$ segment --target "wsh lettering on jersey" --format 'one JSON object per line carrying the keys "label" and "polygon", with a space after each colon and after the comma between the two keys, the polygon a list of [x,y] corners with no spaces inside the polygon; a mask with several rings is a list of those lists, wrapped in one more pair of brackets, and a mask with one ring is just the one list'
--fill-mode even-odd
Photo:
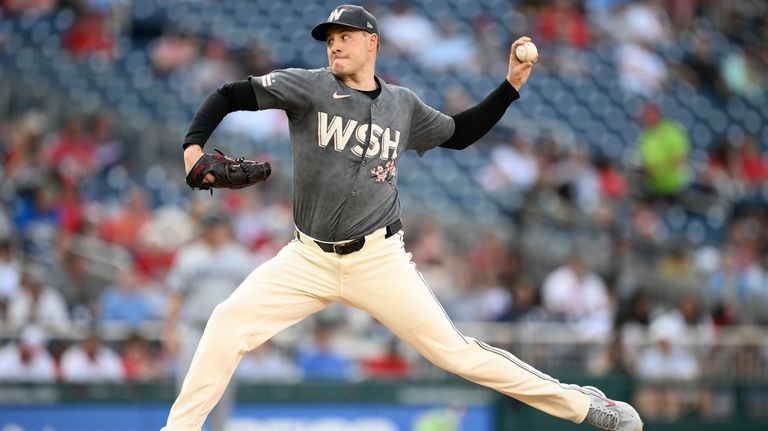
{"label": "wsh lettering on jersey", "polygon": [[324,112],[318,112],[318,143],[321,148],[326,148],[332,140],[334,150],[340,152],[344,150],[353,136],[358,143],[351,149],[352,153],[358,156],[362,156],[364,152],[366,157],[372,158],[378,155],[384,160],[398,158],[397,149],[400,138],[400,131],[382,127],[374,123],[370,124],[371,131],[370,144],[365,152],[365,147],[368,136],[369,123],[360,123],[355,120],[347,119],[335,115],[329,119],[329,115]]}

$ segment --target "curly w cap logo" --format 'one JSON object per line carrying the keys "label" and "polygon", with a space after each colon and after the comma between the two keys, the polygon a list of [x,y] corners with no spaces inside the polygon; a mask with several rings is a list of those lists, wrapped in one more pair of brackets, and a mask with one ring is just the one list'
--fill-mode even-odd
{"label": "curly w cap logo", "polygon": [[332,11],[328,18],[328,21],[338,21],[343,13],[347,11],[347,9],[342,7]]}

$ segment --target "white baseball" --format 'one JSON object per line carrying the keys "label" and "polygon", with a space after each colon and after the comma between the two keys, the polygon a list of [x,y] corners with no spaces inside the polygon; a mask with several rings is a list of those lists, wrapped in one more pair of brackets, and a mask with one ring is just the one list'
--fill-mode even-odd
{"label": "white baseball", "polygon": [[538,56],[538,51],[536,45],[532,42],[526,42],[520,45],[516,48],[515,53],[516,57],[522,62],[531,61],[535,61]]}

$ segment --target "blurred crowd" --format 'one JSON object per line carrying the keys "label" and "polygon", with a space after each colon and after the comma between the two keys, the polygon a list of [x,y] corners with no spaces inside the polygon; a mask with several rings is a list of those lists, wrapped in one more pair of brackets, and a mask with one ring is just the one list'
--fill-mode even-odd
{"label": "blurred crowd", "polygon": [[[763,332],[768,319],[768,144],[763,136],[742,131],[712,138],[704,157],[694,157],[691,132],[653,101],[653,96],[672,86],[688,86],[717,104],[737,97],[768,101],[768,10],[762,1],[666,0],[513,1],[522,23],[547,55],[534,73],[585,75],[591,72],[578,53],[606,45],[614,48],[622,91],[647,98],[635,115],[639,133],[629,162],[600,153],[588,143],[570,145],[554,135],[532,137],[519,132],[481,142],[491,161],[474,175],[486,193],[519,195],[524,203],[508,222],[520,232],[508,241],[491,231],[477,233],[472,242],[458,236],[438,218],[405,217],[406,241],[420,270],[454,321],[508,324],[566,323],[577,330],[577,341],[612,340],[585,361],[585,370],[598,376],[620,371],[636,379],[639,407],[651,420],[676,419],[693,410],[712,417],[733,412],[733,395],[695,386],[703,376],[768,380],[768,351],[764,333],[746,331],[735,350],[718,345],[718,334],[736,325],[757,325]],[[126,381],[168,379],[178,374],[179,332],[202,327],[216,300],[204,278],[226,279],[224,274],[206,273],[188,262],[201,246],[208,260],[236,253],[243,263],[224,292],[293,237],[292,212],[284,176],[246,192],[215,191],[214,196],[178,191],[175,200],[160,196],[153,183],[182,181],[160,169],[136,172],[130,164],[135,147],[114,130],[119,117],[105,110],[94,113],[66,112],[64,124],[52,123],[43,110],[32,108],[0,120],[0,321],[6,343],[0,350],[0,381]],[[153,73],[203,95],[221,83],[283,67],[265,40],[235,51],[222,40],[168,26],[158,34],[130,25],[130,2],[119,0],[0,1],[5,18],[69,8],[76,14],[62,38],[63,48],[84,61],[94,55],[109,59],[118,55],[118,38],[127,36],[147,42]],[[413,375],[419,364],[396,341],[384,337],[364,351],[335,339],[346,331],[363,337],[383,332],[377,322],[352,310],[334,310],[313,321],[313,328],[296,343],[269,343],[246,356],[237,374],[244,380],[402,378]],[[503,70],[509,34],[481,13],[468,30],[449,18],[437,23],[418,13],[406,0],[370,5],[380,20],[386,57],[411,59],[438,73]],[[522,239],[528,226],[564,222],[571,226],[560,239],[564,250],[556,259],[537,260]],[[227,125],[258,140],[287,133],[284,119],[262,116],[259,121],[232,121]],[[602,258],[594,258],[589,245],[567,236],[583,224],[609,238]],[[466,90],[452,88],[439,108],[454,113],[470,105]],[[716,227],[715,232],[676,229],[675,220],[700,216]],[[722,37],[740,48],[723,57],[715,57],[712,43]],[[754,415],[765,414],[766,394],[749,398]],[[68,336],[71,327],[83,328],[81,337]],[[661,58],[659,51],[678,53]]]}

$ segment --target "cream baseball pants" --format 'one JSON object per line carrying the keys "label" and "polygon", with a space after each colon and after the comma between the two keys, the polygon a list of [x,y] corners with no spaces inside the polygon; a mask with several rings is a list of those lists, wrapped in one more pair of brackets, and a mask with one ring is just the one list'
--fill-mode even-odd
{"label": "cream baseball pants", "polygon": [[454,326],[405,251],[401,232],[385,239],[386,229],[382,228],[369,235],[361,251],[345,255],[325,252],[308,235],[300,234],[273,258],[256,268],[229,297],[215,308],[208,322],[178,396],[170,411],[165,431],[199,431],[207,416],[223,394],[242,356],[282,330],[336,302],[360,308],[385,325],[396,335],[437,366],[468,380],[493,389],[552,415],[578,423],[582,422],[588,413],[590,398],[572,385],[562,384],[518,359],[510,353],[461,334]]}

